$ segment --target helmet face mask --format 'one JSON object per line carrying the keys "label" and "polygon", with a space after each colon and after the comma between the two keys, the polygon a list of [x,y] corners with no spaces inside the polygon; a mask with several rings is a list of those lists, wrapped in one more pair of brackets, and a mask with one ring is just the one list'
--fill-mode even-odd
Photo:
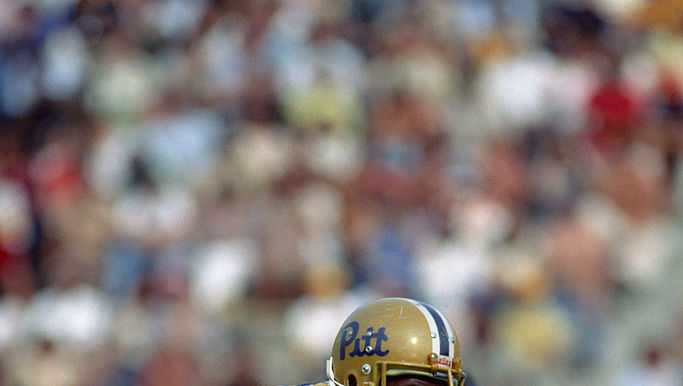
{"label": "helmet face mask", "polygon": [[370,374],[376,374],[370,378],[372,379],[359,381],[360,377],[353,371],[349,372],[347,377],[341,377],[334,372],[334,361],[332,356],[328,361],[328,378],[329,386],[387,386],[389,378],[393,376],[406,375],[412,374],[416,377],[428,377],[433,379],[437,379],[449,386],[464,386],[466,375],[465,371],[454,371],[452,368],[450,371],[434,372],[431,366],[422,366],[411,364],[378,361],[375,365],[375,369],[372,369]]}
{"label": "helmet face mask", "polygon": [[330,386],[388,386],[387,377],[411,374],[418,376],[438,379],[450,386],[462,386],[465,375],[462,369],[458,339],[447,320],[431,306],[408,299],[396,298],[389,298],[380,300],[360,308],[350,315],[344,323],[337,335],[330,360],[328,360],[327,371]]}

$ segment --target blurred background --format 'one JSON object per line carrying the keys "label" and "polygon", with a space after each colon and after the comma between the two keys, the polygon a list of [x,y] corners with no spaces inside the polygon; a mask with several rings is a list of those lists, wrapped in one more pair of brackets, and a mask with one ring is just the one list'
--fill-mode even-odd
{"label": "blurred background", "polygon": [[679,0],[605,0],[583,1],[517,0],[2,0],[0,19],[0,386],[241,386],[293,384],[324,379],[324,362],[341,321],[358,305],[381,296],[407,296],[431,302],[444,311],[460,333],[466,366],[482,386],[572,385],[683,386],[683,173],[678,156],[683,148],[683,3]]}

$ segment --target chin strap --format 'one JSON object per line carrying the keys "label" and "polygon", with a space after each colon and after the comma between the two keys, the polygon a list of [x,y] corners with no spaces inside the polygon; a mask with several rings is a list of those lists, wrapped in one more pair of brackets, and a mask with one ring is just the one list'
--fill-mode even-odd
{"label": "chin strap", "polygon": [[346,386],[336,381],[333,366],[333,357],[331,356],[326,362],[326,374],[328,378],[328,385],[331,386]]}

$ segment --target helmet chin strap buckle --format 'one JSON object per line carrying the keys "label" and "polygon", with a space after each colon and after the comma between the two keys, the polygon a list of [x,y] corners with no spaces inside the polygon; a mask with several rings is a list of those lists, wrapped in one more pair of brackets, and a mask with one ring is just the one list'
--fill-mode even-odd
{"label": "helmet chin strap buckle", "polygon": [[326,362],[326,374],[328,378],[328,385],[331,386],[346,386],[336,381],[336,380],[333,368],[333,357],[331,356]]}

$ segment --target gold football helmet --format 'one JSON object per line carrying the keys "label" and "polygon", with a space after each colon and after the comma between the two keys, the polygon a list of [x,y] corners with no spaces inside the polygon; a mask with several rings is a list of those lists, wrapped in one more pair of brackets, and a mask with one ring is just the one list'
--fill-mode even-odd
{"label": "gold football helmet", "polygon": [[385,298],[361,307],[352,313],[343,324],[335,340],[331,356],[327,363],[327,373],[329,386],[387,386],[387,378],[394,376],[413,375],[443,380],[449,386],[464,386],[465,375],[461,362],[459,342],[445,317],[432,306],[409,299],[397,298]]}

